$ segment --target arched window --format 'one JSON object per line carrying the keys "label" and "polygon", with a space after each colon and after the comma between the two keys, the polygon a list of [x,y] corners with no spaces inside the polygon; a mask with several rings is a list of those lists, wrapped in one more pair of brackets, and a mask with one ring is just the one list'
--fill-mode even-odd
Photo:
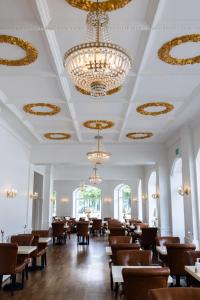
{"label": "arched window", "polygon": [[175,161],[173,167],[170,180],[171,182],[171,197],[172,217],[172,228],[173,234],[174,236],[178,236],[181,238],[182,242],[184,241],[185,231],[184,212],[184,208],[183,197],[178,194],[178,189],[183,186],[182,185],[182,159],[180,158]]}
{"label": "arched window", "polygon": [[156,189],[157,191],[156,184],[156,171],[152,172],[150,178],[149,177],[148,187],[148,191],[149,209],[149,223],[152,227],[153,226],[157,224],[158,213],[157,208],[157,199],[154,198],[153,195],[156,194]]}
{"label": "arched window", "polygon": [[117,186],[114,191],[114,217],[120,220],[120,221],[124,221],[125,217],[126,219],[130,219],[131,217],[131,189],[128,185],[122,184],[121,184]]}
{"label": "arched window", "polygon": [[81,188],[77,188],[73,193],[73,216],[77,218],[90,216],[88,217],[94,217],[101,218],[101,190],[98,188],[91,186],[87,186],[82,190]]}
{"label": "arched window", "polygon": [[142,220],[143,216],[142,205],[142,182],[140,178],[138,186],[138,219],[141,220]]}

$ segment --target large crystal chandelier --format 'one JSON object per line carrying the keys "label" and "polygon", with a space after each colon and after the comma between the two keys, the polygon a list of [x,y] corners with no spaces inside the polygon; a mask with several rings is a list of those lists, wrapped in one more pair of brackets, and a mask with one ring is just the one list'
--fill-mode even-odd
{"label": "large crystal chandelier", "polygon": [[84,94],[96,97],[110,95],[118,91],[121,87],[131,67],[131,59],[124,48],[118,45],[111,43],[109,39],[108,28],[109,18],[106,12],[101,11],[97,9],[97,11],[88,13],[87,18],[87,42],[78,45],[72,48],[65,53],[64,61],[64,65],[78,91]]}
{"label": "large crystal chandelier", "polygon": [[94,137],[97,141],[97,149],[93,151],[87,153],[87,157],[89,161],[90,161],[94,164],[101,164],[108,160],[110,157],[111,155],[112,154],[103,150],[103,146],[102,143],[103,137],[99,135],[99,129],[98,131],[98,135]]}
{"label": "large crystal chandelier", "polygon": [[93,170],[94,170],[93,174],[89,177],[89,182],[92,184],[96,184],[94,185],[99,184],[102,182],[102,178],[101,177],[97,172],[96,164],[94,168]]}

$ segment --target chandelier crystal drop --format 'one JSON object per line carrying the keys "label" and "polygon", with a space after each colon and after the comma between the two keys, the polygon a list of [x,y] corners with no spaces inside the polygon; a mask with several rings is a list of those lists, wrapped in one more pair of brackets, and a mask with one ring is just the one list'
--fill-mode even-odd
{"label": "chandelier crystal drop", "polygon": [[94,172],[89,178],[89,182],[92,184],[97,185],[95,184],[100,184],[102,182],[102,178],[101,177],[97,172],[97,169],[95,164],[94,170],[93,168]]}
{"label": "chandelier crystal drop", "polygon": [[108,160],[111,156],[111,153],[107,152],[103,150],[103,146],[102,143],[103,137],[99,135],[99,131],[98,130],[98,135],[94,137],[97,141],[97,149],[93,151],[87,153],[87,157],[89,161],[90,161],[94,164],[101,164]]}
{"label": "chandelier crystal drop", "polygon": [[89,12],[87,16],[87,41],[68,50],[65,54],[64,61],[64,65],[78,91],[84,94],[96,97],[100,97],[112,94],[113,93],[119,91],[131,67],[132,63],[131,59],[124,48],[110,42],[108,31],[109,18],[107,13],[100,11]]}

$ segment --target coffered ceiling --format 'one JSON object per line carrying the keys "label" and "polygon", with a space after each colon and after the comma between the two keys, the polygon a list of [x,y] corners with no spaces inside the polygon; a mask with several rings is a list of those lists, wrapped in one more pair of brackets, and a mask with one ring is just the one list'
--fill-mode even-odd
{"label": "coffered ceiling", "polygon": [[[73,143],[90,143],[93,139],[95,132],[83,127],[82,123],[90,119],[112,120],[115,124],[114,128],[102,132],[106,143],[136,143],[137,141],[127,139],[126,134],[130,132],[152,132],[154,136],[140,143],[161,143],[167,140],[183,123],[188,121],[200,111],[200,106],[196,99],[200,93],[200,64],[181,66],[168,64],[158,59],[158,51],[163,44],[179,36],[191,34],[200,34],[200,21],[199,17],[200,5],[200,0],[132,0],[130,4],[124,8],[110,13],[110,32],[112,41],[126,48],[133,60],[133,66],[127,78],[121,91],[113,95],[98,99],[83,95],[76,91],[63,66],[64,53],[71,47],[85,41],[86,32],[85,27],[86,12],[73,8],[64,0],[0,0],[0,34],[16,36],[31,43],[38,51],[39,55],[37,61],[25,66],[6,66],[0,65],[0,90],[5,96],[4,104],[11,112],[15,114],[28,130],[35,143],[63,145]],[[141,104],[157,101],[169,102],[175,106],[174,110],[168,114],[157,116],[145,116],[137,113],[136,108]],[[61,107],[61,112],[53,116],[41,116],[28,114],[23,111],[24,104],[40,102],[50,103]],[[200,55],[199,43],[192,43],[188,42],[173,48],[171,53],[174,57],[185,58]],[[0,48],[0,58],[17,59],[23,57],[24,51],[17,46],[1,43]],[[71,134],[71,139],[58,141],[44,139],[44,134],[48,132],[65,132]]]}

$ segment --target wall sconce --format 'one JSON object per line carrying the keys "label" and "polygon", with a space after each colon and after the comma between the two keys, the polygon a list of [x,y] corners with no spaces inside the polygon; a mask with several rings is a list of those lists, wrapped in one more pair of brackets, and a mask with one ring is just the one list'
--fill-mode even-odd
{"label": "wall sconce", "polygon": [[105,203],[111,203],[112,201],[112,197],[105,197],[104,200]]}
{"label": "wall sconce", "polygon": [[181,196],[189,196],[191,192],[191,191],[190,187],[179,187],[178,190],[178,194]]}
{"label": "wall sconce", "polygon": [[69,198],[65,197],[67,198],[62,198],[61,201],[63,203],[68,203],[69,202]]}
{"label": "wall sconce", "polygon": [[133,197],[132,200],[132,202],[137,202],[138,200],[138,198],[137,197]]}
{"label": "wall sconce", "polygon": [[30,199],[35,200],[37,200],[39,196],[40,195],[36,192],[32,193],[29,194]]}
{"label": "wall sconce", "polygon": [[154,193],[156,194],[152,194],[152,198],[158,200],[160,197],[160,193],[158,192]]}
{"label": "wall sconce", "polygon": [[17,192],[18,193],[16,189],[10,188],[6,190],[5,189],[5,194],[7,198],[15,198],[17,196]]}

